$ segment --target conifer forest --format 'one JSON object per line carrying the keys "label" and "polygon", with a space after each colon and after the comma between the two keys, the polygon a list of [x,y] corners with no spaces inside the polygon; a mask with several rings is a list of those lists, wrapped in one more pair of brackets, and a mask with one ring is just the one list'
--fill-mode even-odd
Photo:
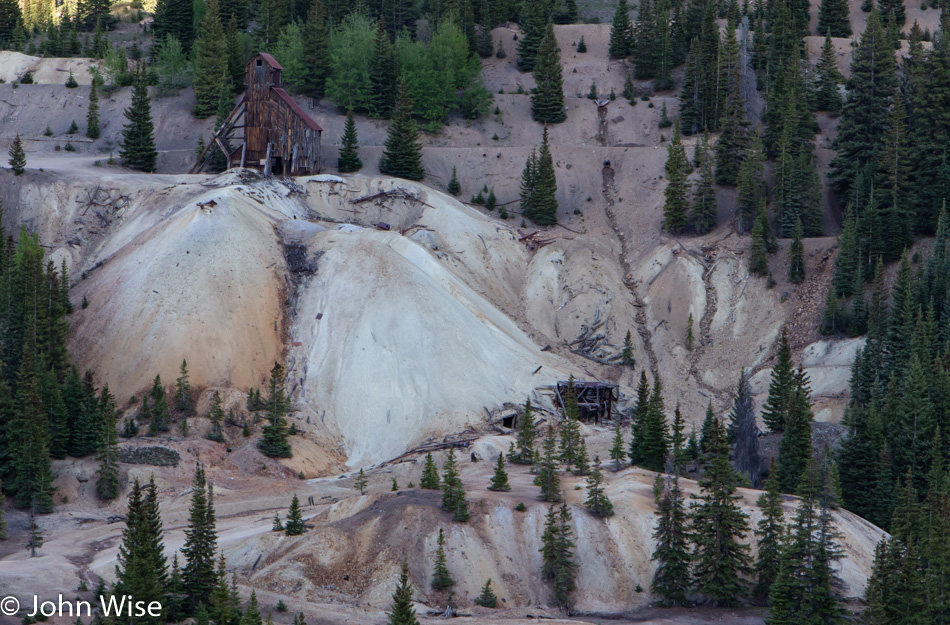
{"label": "conifer forest", "polygon": [[0,321],[0,622],[64,625],[421,625],[455,617],[471,623],[600,622],[764,625],[939,625],[950,623],[950,6],[945,0],[0,0]]}

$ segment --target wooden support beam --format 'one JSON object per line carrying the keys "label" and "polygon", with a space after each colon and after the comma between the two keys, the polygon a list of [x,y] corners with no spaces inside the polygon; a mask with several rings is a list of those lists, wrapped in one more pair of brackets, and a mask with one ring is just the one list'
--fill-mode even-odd
{"label": "wooden support beam", "polygon": [[240,165],[242,169],[245,167],[246,158],[247,142],[245,141],[242,147],[241,157],[241,161]]}
{"label": "wooden support beam", "polygon": [[264,176],[269,178],[272,174],[271,157],[272,144],[268,141],[264,169]]}

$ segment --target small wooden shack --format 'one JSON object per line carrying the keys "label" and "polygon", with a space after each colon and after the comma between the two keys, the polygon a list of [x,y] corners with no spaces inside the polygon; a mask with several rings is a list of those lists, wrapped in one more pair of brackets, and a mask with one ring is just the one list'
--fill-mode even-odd
{"label": "small wooden shack", "polygon": [[[593,421],[598,424],[603,420],[611,418],[613,404],[618,398],[618,385],[594,381],[586,381],[574,380],[573,384],[578,407],[578,418],[583,421]],[[559,409],[564,410],[564,403],[569,393],[570,381],[559,381],[555,387],[555,393]]]}
{"label": "small wooden shack", "polygon": [[[247,63],[245,74],[245,92],[222,126],[199,158],[191,173],[197,173],[207,164],[211,150],[216,146],[228,157],[228,167],[247,167],[259,169],[266,175],[312,175],[320,172],[320,145],[322,129],[290,96],[281,86],[282,66],[268,53],[258,53]],[[231,136],[237,131],[243,131],[237,136]]]}

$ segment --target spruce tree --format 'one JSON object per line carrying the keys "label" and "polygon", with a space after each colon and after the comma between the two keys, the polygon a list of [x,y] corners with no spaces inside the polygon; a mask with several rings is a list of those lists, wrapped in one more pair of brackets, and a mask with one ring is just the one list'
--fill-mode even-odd
{"label": "spruce tree", "polygon": [[715,187],[716,183],[713,173],[713,157],[708,145],[708,136],[704,136],[702,143],[697,148],[701,157],[697,158],[700,162],[699,168],[700,174],[694,193],[694,200],[690,212],[690,219],[697,234],[706,234],[715,227],[718,210]]}
{"label": "spruce tree", "polygon": [[612,503],[607,496],[604,490],[603,485],[604,478],[600,466],[600,459],[598,455],[594,461],[594,465],[586,482],[588,495],[585,505],[595,516],[603,518],[613,516],[614,512]]}
{"label": "spruce tree", "polygon": [[737,217],[739,233],[744,233],[753,228],[756,220],[765,201],[765,190],[762,145],[757,133],[753,136],[751,145],[745,154],[737,175]]}
{"label": "spruce tree", "polygon": [[575,388],[573,375],[570,375],[563,399],[563,413],[560,429],[559,452],[558,460],[566,465],[567,470],[571,470],[572,466],[577,463],[577,457],[581,438],[576,388]]}
{"label": "spruce tree", "polygon": [[[37,379],[35,346],[28,340],[24,340],[21,359],[16,381],[15,416],[10,431],[16,435],[15,443],[12,447],[17,461],[14,466],[13,480],[11,490],[15,497],[15,504],[22,508],[30,507],[34,513],[47,514],[53,511],[52,495],[54,488],[48,448],[48,419],[43,410]],[[27,336],[35,332],[32,320],[27,328]],[[21,236],[26,235],[23,229]]]}
{"label": "spruce tree", "polygon": [[[167,561],[164,555],[163,531],[154,479],[143,489],[136,479],[129,500],[126,527],[123,531],[116,570],[116,589],[118,593],[132,595],[138,600],[147,602],[155,601],[161,604],[165,598],[165,588],[168,583]],[[165,622],[164,613],[156,618],[148,614],[135,621],[148,625],[159,625]]]}
{"label": "spruce tree", "polygon": [[303,88],[303,93],[309,97],[319,99],[324,96],[326,80],[330,73],[330,52],[329,47],[330,33],[326,20],[326,12],[324,7],[323,0],[311,0],[306,22],[301,29],[304,55],[305,72]]}
{"label": "spruce tree", "polygon": [[750,385],[744,369],[740,372],[740,378],[736,388],[733,409],[729,416],[730,420],[728,433],[733,445],[733,464],[737,473],[747,478],[754,489],[760,486],[760,462],[758,438],[760,433],[755,421],[755,412]]}
{"label": "spruce tree", "polygon": [[211,483],[206,481],[204,466],[198,462],[193,483],[191,505],[189,509],[188,526],[185,530],[185,542],[181,550],[185,558],[186,564],[182,571],[182,582],[192,610],[199,604],[208,604],[217,579],[215,572],[215,555],[217,548],[217,537],[213,499],[213,489]]}
{"label": "spruce tree", "polygon": [[305,530],[298,497],[296,492],[293,497],[289,508],[285,526],[285,533],[289,536],[294,536],[303,534]]}
{"label": "spruce tree", "polygon": [[94,140],[99,138],[100,134],[99,123],[99,116],[98,93],[96,81],[94,79],[90,87],[89,102],[86,121],[87,122],[86,133],[87,137]]}
{"label": "spruce tree", "polygon": [[396,104],[389,127],[383,153],[379,165],[380,172],[389,175],[414,180],[421,180],[425,174],[421,161],[421,146],[418,141],[418,131],[416,125],[411,116],[411,103],[406,83],[402,82],[399,87]]}
{"label": "spruce tree", "polygon": [[534,181],[533,189],[530,195],[530,218],[539,225],[553,225],[557,223],[557,215],[558,203],[556,197],[557,183],[553,160],[548,141],[548,133],[546,125],[543,132],[542,143],[538,153],[537,164]]}
{"label": "spruce tree", "polygon": [[818,13],[818,21],[817,30],[819,34],[824,33],[827,37],[846,38],[852,36],[852,31],[850,23],[849,8],[846,0],[821,0]]}
{"label": "spruce tree", "polygon": [[556,604],[562,607],[569,607],[572,593],[576,587],[577,564],[573,561],[573,547],[571,522],[572,518],[570,510],[563,502],[554,517],[554,522],[549,535],[549,530],[547,525],[542,536],[543,576],[547,579],[553,580],[553,598]]}
{"label": "spruce tree", "polygon": [[[398,110],[394,113],[394,105],[399,108],[402,95],[401,86],[397,95],[395,59],[393,48],[384,20],[381,16],[378,21],[373,44],[373,50],[370,57],[369,78],[372,93],[370,99],[370,111],[372,115],[382,118],[389,118],[391,114],[394,122],[399,114]],[[407,110],[411,110],[411,105],[407,105]]]}
{"label": "spruce tree", "polygon": [[398,585],[393,594],[393,604],[389,615],[388,625],[420,625],[416,617],[412,599],[413,595],[413,588],[410,580],[408,562],[404,558],[402,565]]}
{"label": "spruce tree", "polygon": [[474,601],[475,604],[487,608],[496,608],[498,604],[498,600],[491,586],[491,579],[489,578],[483,587],[479,596]]}
{"label": "spruce tree", "polygon": [[620,366],[635,368],[636,362],[633,351],[631,332],[628,330],[625,336],[621,356]]}
{"label": "spruce tree", "polygon": [[453,514],[453,520],[460,522],[468,521],[469,516],[464,488],[459,473],[454,448],[450,448],[446,461],[442,478],[442,507]]}
{"label": "spruce tree", "polygon": [[97,459],[99,463],[97,471],[96,490],[100,499],[107,500],[112,500],[119,496],[119,458],[118,439],[116,427],[116,419],[115,402],[106,385],[102,390],[100,402],[101,417],[103,430]]}
{"label": "spruce tree", "polygon": [[44,535],[42,530],[37,523],[36,518],[36,505],[31,505],[28,528],[28,539],[26,547],[30,552],[30,557],[36,557],[36,551],[41,548],[44,542]]}
{"label": "spruce tree", "polygon": [[354,488],[360,491],[360,496],[365,495],[366,488],[368,484],[368,480],[363,468],[360,468],[358,473],[354,482]]}
{"label": "spruce tree", "polygon": [[518,69],[523,72],[528,72],[534,69],[537,56],[549,19],[549,5],[543,0],[526,0],[522,5],[519,14],[519,24],[523,33],[517,44],[518,57],[517,64]]}
{"label": "spruce tree", "polygon": [[494,491],[510,491],[511,488],[508,482],[508,475],[505,469],[505,465],[504,454],[500,453],[497,461],[495,470],[488,489]]}
{"label": "spruce tree", "polygon": [[544,453],[541,459],[537,474],[533,483],[541,488],[540,500],[550,502],[560,502],[563,496],[561,489],[557,448],[557,440],[553,426],[549,425],[543,444]]}
{"label": "spruce tree", "polygon": [[784,536],[784,515],[782,509],[782,497],[779,487],[777,468],[773,459],[765,485],[766,492],[761,495],[757,501],[757,505],[762,511],[762,517],[758,522],[756,531],[758,555],[755,564],[755,578],[756,582],[753,594],[759,597],[768,596],[769,591],[777,576],[779,571],[781,552]]}
{"label": "spruce tree", "polygon": [[612,445],[610,449],[610,458],[614,464],[614,471],[619,471],[625,463],[626,455],[624,442],[619,420],[615,424],[614,436],[612,440]]}
{"label": "spruce tree", "polygon": [[194,411],[194,399],[192,394],[186,360],[184,358],[180,366],[180,374],[176,381],[176,388],[174,397],[176,409],[187,414],[192,414]]}
{"label": "spruce tree", "polygon": [[454,165],[452,171],[452,176],[448,185],[447,190],[450,194],[454,196],[458,196],[461,192],[461,186],[457,176],[457,169]]}
{"label": "spruce tree", "polygon": [[262,437],[257,446],[263,454],[269,457],[288,458],[292,456],[291,444],[286,440],[289,434],[285,418],[287,407],[287,401],[283,385],[285,374],[283,366],[275,362],[270,372],[269,395],[266,404],[266,417],[267,422],[262,428]]}
{"label": "spruce tree", "polygon": [[426,454],[426,455],[420,483],[420,488],[424,489],[437,490],[440,488],[440,480],[437,468],[433,459],[431,452]]}
{"label": "spruce tree", "polygon": [[779,481],[782,492],[791,493],[795,492],[808,461],[812,457],[811,426],[813,419],[806,374],[802,368],[795,375],[786,417],[784,433],[779,445],[778,466]]}
{"label": "spruce tree", "polygon": [[755,221],[750,238],[749,268],[752,273],[762,276],[768,275],[769,271],[765,245],[766,230],[769,228],[764,210]]}
{"label": "spruce tree", "polygon": [[521,464],[532,464],[535,452],[535,443],[536,431],[533,412],[529,398],[525,403],[524,409],[522,413],[518,418],[518,428],[515,445],[515,454],[509,460]]}
{"label": "spruce tree", "polygon": [[736,502],[742,498],[736,494],[735,475],[729,460],[729,448],[724,427],[719,420],[715,420],[707,447],[709,459],[699,482],[701,492],[690,505],[692,513],[692,533],[694,541],[693,558],[693,580],[695,590],[715,605],[735,605],[746,590],[745,578],[751,571],[749,551],[749,545],[743,541],[748,531],[747,516]]}
{"label": "spruce tree", "polygon": [[127,166],[149,172],[155,171],[156,167],[157,152],[154,139],[154,126],[151,114],[151,107],[146,76],[144,71],[138,71],[133,86],[131,105],[124,113],[128,123],[123,127],[120,148],[120,155]]}
{"label": "spruce tree", "polygon": [[549,22],[539,46],[533,71],[536,87],[532,90],[531,101],[532,118],[539,123],[560,123],[566,120],[566,114],[564,108],[563,81],[561,61],[553,26]]}
{"label": "spruce tree", "polygon": [[225,77],[229,75],[227,42],[220,17],[218,0],[208,0],[204,15],[194,44],[193,59],[193,82],[196,102],[192,114],[199,119],[206,118],[216,113],[222,90],[231,88],[225,83]]}
{"label": "spruce tree", "polygon": [[629,15],[629,9],[626,0],[618,0],[611,27],[608,50],[609,54],[612,58],[621,59],[628,57],[634,52],[634,36],[633,27]]}
{"label": "spruce tree", "polygon": [[447,590],[456,584],[447,566],[447,560],[445,552],[445,540],[444,531],[440,528],[437,541],[437,549],[435,559],[435,566],[431,585],[434,590]]}
{"label": "spruce tree", "polygon": [[659,472],[663,471],[669,451],[670,442],[668,427],[662,395],[659,377],[655,377],[654,383],[647,409],[642,419],[642,435],[640,444],[641,464],[646,469]]}
{"label": "spruce tree", "polygon": [[795,374],[788,337],[787,329],[783,328],[775,364],[772,369],[768,395],[762,411],[762,419],[771,432],[781,432],[785,428],[795,386]]}
{"label": "spruce tree", "polygon": [[673,137],[669,145],[665,169],[667,177],[667,185],[664,191],[663,228],[670,233],[679,234],[686,229],[688,205],[687,194],[688,176],[690,169],[689,162],[680,137],[680,129],[679,118],[677,118],[674,127]]}
{"label": "spruce tree", "polygon": [[789,250],[789,277],[790,281],[797,284],[802,282],[805,278],[804,251],[802,239],[803,233],[801,219],[797,219]]}
{"label": "spruce tree", "polygon": [[[844,80],[837,66],[836,55],[830,33],[826,37],[815,71],[817,82],[815,93],[815,106],[817,110],[835,113],[840,111],[842,104],[838,86]],[[841,0],[825,0],[825,2],[837,2]],[[850,35],[850,23],[848,29]]]}
{"label": "spruce tree", "polygon": [[646,375],[645,368],[641,373],[640,379],[637,388],[637,398],[631,416],[631,439],[629,449],[628,456],[632,465],[642,464],[643,460],[643,455],[642,444],[644,433],[644,425],[650,402],[650,387]]}
{"label": "spruce tree", "polygon": [[538,163],[536,153],[533,148],[527,160],[522,173],[519,191],[519,201],[522,214],[525,218],[532,219],[534,213],[533,202],[535,190],[537,182],[538,168]]}
{"label": "spruce tree", "polygon": [[19,133],[17,133],[13,142],[9,150],[9,164],[15,175],[22,175],[25,171],[27,162],[25,153]]}
{"label": "spruce tree", "polygon": [[656,499],[657,508],[656,512],[657,522],[653,535],[657,545],[650,560],[658,562],[651,585],[651,591],[659,597],[663,606],[689,606],[687,597],[690,587],[690,562],[688,516],[685,506],[683,493],[679,486],[677,475],[664,480],[658,475],[656,480],[662,480],[664,485]]}
{"label": "spruce tree", "polygon": [[[358,154],[358,136],[352,109],[348,110],[342,140],[342,145],[339,153],[338,168],[341,173],[349,173],[357,171],[362,168],[362,162]],[[321,2],[321,0],[314,0],[315,4]]]}

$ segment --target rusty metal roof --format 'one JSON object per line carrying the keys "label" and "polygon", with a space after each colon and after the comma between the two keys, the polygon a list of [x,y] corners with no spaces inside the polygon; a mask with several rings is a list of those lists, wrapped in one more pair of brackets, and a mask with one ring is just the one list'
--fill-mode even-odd
{"label": "rusty metal roof", "polygon": [[322,128],[293,100],[285,90],[279,87],[271,87],[272,91],[293,110],[295,114],[299,117],[312,129],[319,132],[322,132]]}
{"label": "rusty metal roof", "polygon": [[283,70],[282,66],[279,64],[273,56],[264,52],[262,52],[252,58],[252,60],[258,56],[262,57],[272,68],[276,69]]}

